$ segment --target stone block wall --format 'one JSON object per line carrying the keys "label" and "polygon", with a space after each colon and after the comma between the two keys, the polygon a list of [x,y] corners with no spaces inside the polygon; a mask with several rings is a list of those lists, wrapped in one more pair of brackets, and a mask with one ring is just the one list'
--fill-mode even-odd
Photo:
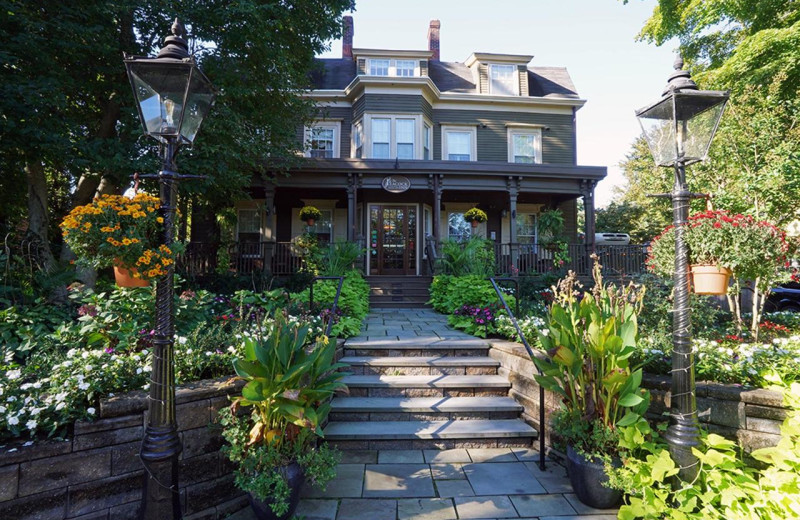
{"label": "stone block wall", "polygon": [[[782,393],[763,389],[747,390],[740,386],[701,382],[697,384],[697,402],[700,421],[709,431],[738,442],[748,452],[759,448],[777,445],[780,439],[780,426],[788,413],[782,404]],[[498,373],[509,378],[512,387],[509,394],[524,406],[523,419],[539,430],[539,387],[533,377],[537,370],[522,344],[504,340],[490,340],[491,346],[489,355],[501,363]],[[651,390],[652,400],[648,415],[653,419],[667,419],[662,414],[670,408],[670,381],[668,377],[646,375],[642,385]],[[560,398],[554,394],[545,392],[545,415],[549,417],[559,408]],[[550,428],[548,424],[545,433],[546,444],[551,445]]]}
{"label": "stone block wall", "polygon": [[[144,476],[139,454],[140,443],[147,418],[147,396],[141,391],[100,401],[98,421],[76,423],[72,438],[67,440],[38,442],[30,446],[18,443],[0,448],[0,519],[29,520],[71,519],[92,520],[137,520]],[[183,443],[183,451],[180,457],[180,494],[186,520],[210,520],[224,518],[247,505],[247,498],[233,485],[232,466],[220,452],[222,440],[219,430],[211,424],[218,410],[229,403],[228,397],[239,389],[227,379],[196,382],[178,389],[176,396],[179,434]]]}

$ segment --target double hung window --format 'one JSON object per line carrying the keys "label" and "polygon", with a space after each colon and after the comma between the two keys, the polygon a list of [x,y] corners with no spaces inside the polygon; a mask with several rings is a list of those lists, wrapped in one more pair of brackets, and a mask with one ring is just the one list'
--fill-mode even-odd
{"label": "double hung window", "polygon": [[414,159],[414,145],[415,141],[414,137],[415,133],[415,119],[396,119],[396,146],[397,150],[396,157],[400,159]]}
{"label": "double hung window", "polygon": [[519,96],[519,83],[517,75],[516,65],[494,64],[489,64],[490,88],[490,94],[497,95]]}
{"label": "double hung window", "polygon": [[369,59],[369,74],[375,76],[389,76],[390,61],[389,59]]}
{"label": "double hung window", "polygon": [[366,71],[369,75],[376,76],[409,77],[414,77],[418,76],[418,61],[414,60],[402,59],[376,58],[369,58]]}
{"label": "double hung window", "polygon": [[371,158],[386,159],[391,158],[391,124],[392,120],[388,118],[374,118],[371,120],[372,128],[372,151]]}
{"label": "double hung window", "polygon": [[317,158],[339,158],[339,148],[340,122],[336,121],[323,121],[306,128],[305,134],[306,148],[305,156]]}
{"label": "double hung window", "polygon": [[541,129],[520,128],[518,129],[511,128],[508,133],[509,143],[509,162],[534,164],[533,163],[542,163],[541,152]]}
{"label": "double hung window", "polygon": [[442,159],[453,161],[473,161],[477,160],[476,153],[476,128],[473,126],[442,126]]}

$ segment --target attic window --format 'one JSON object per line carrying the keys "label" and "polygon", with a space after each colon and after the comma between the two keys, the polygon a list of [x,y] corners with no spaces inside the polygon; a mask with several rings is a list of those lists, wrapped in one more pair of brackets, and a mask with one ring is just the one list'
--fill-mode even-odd
{"label": "attic window", "polygon": [[411,77],[419,76],[419,63],[414,60],[387,59],[369,58],[368,63],[367,72],[373,76]]}
{"label": "attic window", "polygon": [[517,66],[508,64],[489,64],[490,88],[490,94],[495,95],[519,96],[519,82],[517,74]]}
{"label": "attic window", "polygon": [[389,74],[390,60],[386,59],[369,59],[369,74],[376,76],[388,76]]}

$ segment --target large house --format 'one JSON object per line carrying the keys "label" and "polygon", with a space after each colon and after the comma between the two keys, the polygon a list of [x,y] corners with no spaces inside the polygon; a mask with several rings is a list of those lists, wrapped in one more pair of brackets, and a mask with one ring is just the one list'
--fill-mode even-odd
{"label": "large house", "polygon": [[[311,126],[299,128],[297,137],[306,145],[304,166],[253,188],[252,199],[237,203],[239,256],[259,259],[259,265],[275,274],[287,274],[298,266],[289,242],[308,228],[298,217],[301,207],[312,204],[323,212],[312,228],[322,241],[359,241],[367,250],[363,266],[367,275],[427,275],[429,246],[447,238],[464,238],[474,232],[497,243],[498,260],[505,259],[507,268],[519,261],[519,254],[537,253],[537,214],[546,209],[561,209],[573,247],[570,254],[584,257],[594,244],[594,188],[606,174],[606,168],[577,165],[576,112],[586,103],[577,92],[565,68],[530,65],[534,56],[474,52],[463,62],[440,61],[440,21],[430,21],[427,50],[370,49],[353,47],[353,19],[346,15],[341,59],[322,59],[309,95],[319,106],[318,118]],[[463,218],[464,211],[476,205],[487,213],[488,221],[473,229]],[[584,230],[578,230],[577,199],[582,196],[586,214]],[[578,240],[579,232],[586,237],[584,244]]]}

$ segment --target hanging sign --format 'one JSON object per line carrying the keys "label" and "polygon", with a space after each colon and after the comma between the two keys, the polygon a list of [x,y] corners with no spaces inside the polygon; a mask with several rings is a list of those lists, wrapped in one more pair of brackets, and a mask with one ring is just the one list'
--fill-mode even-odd
{"label": "hanging sign", "polygon": [[387,191],[393,193],[401,193],[407,191],[411,187],[411,183],[409,179],[403,176],[397,175],[392,175],[385,177],[382,181],[382,187]]}

